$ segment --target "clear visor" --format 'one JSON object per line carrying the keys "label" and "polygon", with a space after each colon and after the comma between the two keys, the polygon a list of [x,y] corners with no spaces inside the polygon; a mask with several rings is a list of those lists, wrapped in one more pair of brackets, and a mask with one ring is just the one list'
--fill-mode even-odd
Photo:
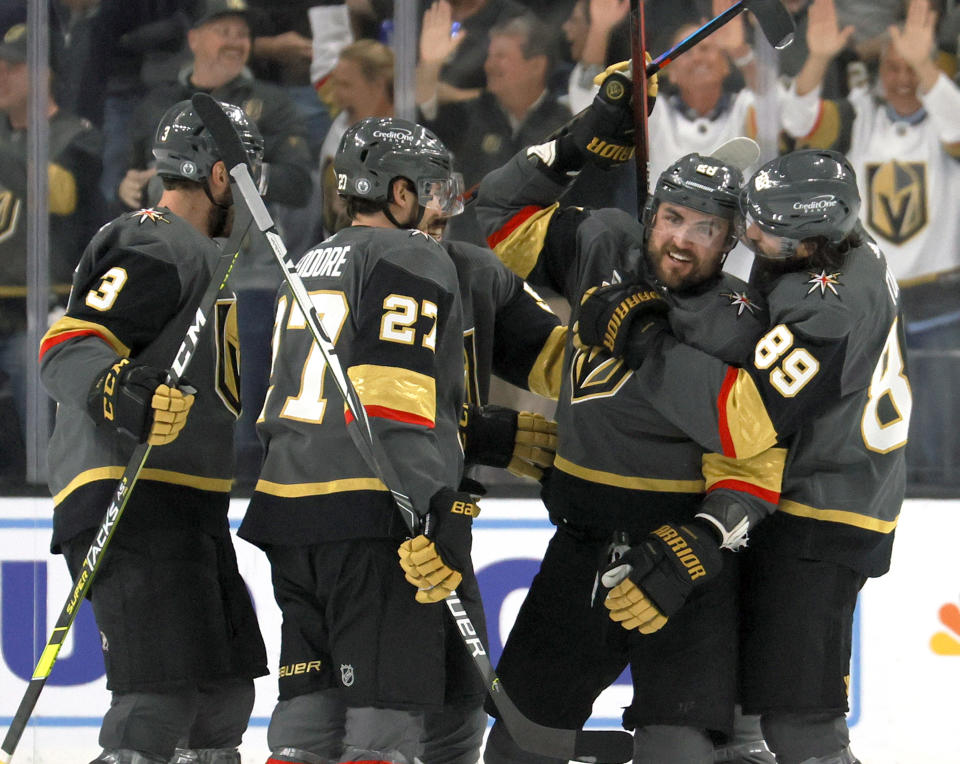
{"label": "clear visor", "polygon": [[452,173],[448,178],[438,179],[420,179],[417,188],[419,203],[425,208],[434,210],[446,217],[456,216],[463,212],[464,204],[463,200],[464,190],[463,176],[459,173]]}
{"label": "clear visor", "polygon": [[766,259],[777,260],[787,259],[796,254],[799,242],[794,239],[778,236],[765,231],[750,213],[737,218],[736,234],[741,242],[758,256]]}
{"label": "clear visor", "polygon": [[730,231],[729,224],[725,219],[715,216],[699,216],[695,219],[689,219],[672,208],[662,206],[657,210],[653,223],[653,230],[663,237],[675,238],[679,241],[685,241],[704,247],[713,247],[722,245]]}

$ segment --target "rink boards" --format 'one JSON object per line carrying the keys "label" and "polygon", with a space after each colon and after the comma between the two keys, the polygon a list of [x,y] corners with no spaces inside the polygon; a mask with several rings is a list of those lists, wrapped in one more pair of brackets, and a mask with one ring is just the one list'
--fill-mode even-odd
{"label": "rink boards", "polygon": [[[960,728],[955,720],[960,692],[960,501],[911,500],[905,504],[897,534],[892,572],[867,583],[858,608],[851,676],[850,721],[855,753],[871,764],[960,764]],[[42,499],[0,499],[0,732],[6,731],[52,624],[64,603],[70,584],[62,559],[47,552],[50,533],[50,501]],[[95,752],[100,715],[107,704],[100,641],[89,607],[85,602],[48,681],[14,762],[87,762]],[[492,656],[495,661],[552,530],[538,500],[485,500],[475,527],[474,557],[487,611]],[[272,597],[266,557],[244,541],[236,544],[241,569],[254,599],[272,666],[277,665],[280,616]],[[242,751],[247,762],[266,759],[265,730],[275,697],[275,676],[259,680],[253,718]],[[597,701],[590,727],[618,727],[622,708],[630,701],[630,683],[625,675]],[[246,502],[238,499],[231,508],[232,526],[238,524]]]}

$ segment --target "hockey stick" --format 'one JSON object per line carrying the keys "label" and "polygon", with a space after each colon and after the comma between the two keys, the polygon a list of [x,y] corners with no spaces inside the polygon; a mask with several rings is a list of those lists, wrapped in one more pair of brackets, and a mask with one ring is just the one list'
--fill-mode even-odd
{"label": "hockey stick", "polygon": [[[118,483],[98,531],[86,554],[79,574],[54,626],[0,748],[0,762],[7,764],[11,759],[35,707],[81,604],[92,584],[108,546],[152,448],[148,443],[141,443],[135,447]],[[220,256],[209,283],[198,303],[195,316],[167,372],[166,385],[176,386],[198,347],[202,332],[215,308],[217,298],[227,280],[239,254],[241,243],[252,221],[252,217],[244,215],[246,219],[241,226],[239,220],[235,220],[233,232],[224,246],[224,254]]]}
{"label": "hockey stick", "polygon": [[[419,533],[420,519],[406,494],[399,490],[400,482],[379,442],[374,436],[362,404],[349,378],[345,375],[335,351],[292,261],[252,180],[239,137],[228,119],[207,94],[197,93],[192,98],[194,108],[212,135],[258,227],[267,239],[288,285],[325,360],[354,420],[348,429],[370,467],[391,492],[411,533]],[[560,759],[599,763],[620,764],[632,758],[632,735],[619,731],[590,731],[550,728],[535,723],[524,716],[510,699],[491,665],[486,648],[478,634],[468,608],[453,591],[444,601],[467,650],[483,679],[503,722],[511,736],[521,747],[533,753]]]}
{"label": "hockey stick", "polygon": [[645,14],[643,0],[631,0],[631,62],[635,96],[632,100],[635,154],[637,205],[638,214],[642,216],[649,190],[649,158],[647,106],[648,101],[647,88],[647,76],[641,64],[646,58]]}
{"label": "hockey stick", "polygon": [[779,0],[739,0],[645,66],[647,79],[659,71],[677,57],[720,28],[748,9],[756,19],[765,37],[776,49],[781,49],[792,43],[795,33],[795,25],[791,16]]}

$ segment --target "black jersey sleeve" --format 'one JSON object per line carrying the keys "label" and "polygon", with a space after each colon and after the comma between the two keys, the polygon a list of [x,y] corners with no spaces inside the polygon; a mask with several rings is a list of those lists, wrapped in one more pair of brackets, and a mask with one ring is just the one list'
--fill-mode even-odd
{"label": "black jersey sleeve", "polygon": [[493,372],[506,381],[548,398],[556,398],[559,392],[560,369],[565,337],[558,317],[546,304],[535,290],[513,274],[506,272],[505,276],[513,287],[497,307],[494,332]]}
{"label": "black jersey sleeve", "polygon": [[158,335],[175,314],[181,304],[181,284],[176,265],[147,251],[128,248],[113,248],[96,258],[85,256],[78,267],[66,314],[52,325],[42,340],[39,354],[44,384],[57,402],[80,401],[85,398],[88,386],[105,365],[117,357],[135,356]]}

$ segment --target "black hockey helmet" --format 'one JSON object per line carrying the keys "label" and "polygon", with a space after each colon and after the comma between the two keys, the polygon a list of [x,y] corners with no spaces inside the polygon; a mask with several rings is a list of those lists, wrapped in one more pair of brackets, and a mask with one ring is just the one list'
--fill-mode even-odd
{"label": "black hockey helmet", "polygon": [[778,157],[764,165],[752,176],[739,197],[744,227],[756,224],[762,231],[782,239],[779,255],[757,250],[758,255],[771,259],[782,259],[792,256],[801,240],[823,236],[830,244],[838,244],[844,241],[857,225],[861,201],[854,170],[845,156],[838,152],[826,150],[800,150]]}
{"label": "black hockey helmet", "polygon": [[732,221],[737,217],[739,208],[738,203],[743,176],[739,169],[711,156],[691,153],[678,160],[661,173],[651,198],[644,212],[644,223],[648,225],[660,202],[664,201],[688,207]]}
{"label": "black hockey helmet", "polygon": [[362,198],[372,202],[388,202],[391,181],[399,177],[407,178],[416,188],[420,205],[424,207],[435,207],[447,216],[459,214],[463,208],[463,184],[461,174],[452,172],[452,155],[432,131],[416,123],[401,119],[372,117],[364,119],[348,128],[342,137],[334,163],[338,192],[341,196]]}
{"label": "black hockey helmet", "polygon": [[[170,107],[159,122],[154,139],[153,149],[158,176],[183,179],[201,183],[209,177],[212,168],[221,157],[213,138],[193,108],[190,100],[183,100]],[[233,124],[239,135],[249,160],[254,181],[259,183],[263,160],[264,141],[255,123],[236,105],[218,101],[220,106]]]}

